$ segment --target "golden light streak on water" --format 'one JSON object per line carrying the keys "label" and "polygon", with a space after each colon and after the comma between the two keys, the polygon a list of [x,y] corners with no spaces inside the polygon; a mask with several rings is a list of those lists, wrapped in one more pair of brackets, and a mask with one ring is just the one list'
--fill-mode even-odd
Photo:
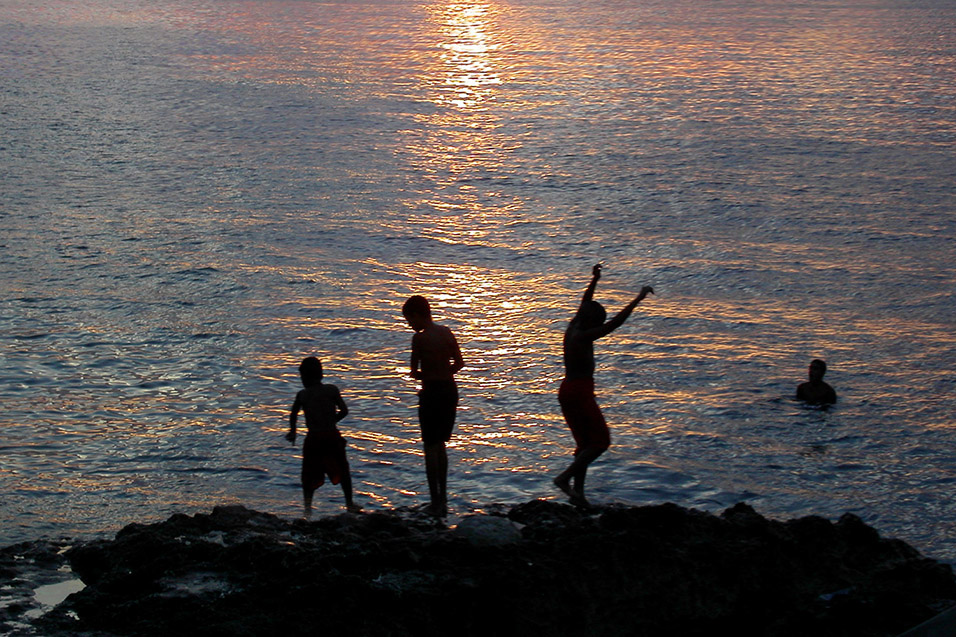
{"label": "golden light streak on water", "polygon": [[415,78],[417,89],[434,107],[415,115],[416,125],[402,132],[404,145],[401,154],[408,154],[408,161],[432,187],[417,198],[406,203],[410,216],[408,222],[419,228],[420,235],[445,243],[491,247],[508,245],[502,238],[501,228],[514,216],[514,202],[479,190],[474,182],[499,174],[517,142],[500,134],[501,123],[495,105],[502,87],[500,10],[493,2],[435,2],[424,6],[433,31],[423,36],[428,43],[417,60],[420,66]]}
{"label": "golden light streak on water", "polygon": [[461,111],[476,110],[495,98],[495,93],[490,87],[501,84],[493,54],[498,47],[494,40],[495,4],[486,2],[438,2],[426,6],[427,10],[443,41],[439,43],[442,53],[439,58],[443,69],[424,79],[436,90],[435,103],[440,106],[449,105]]}

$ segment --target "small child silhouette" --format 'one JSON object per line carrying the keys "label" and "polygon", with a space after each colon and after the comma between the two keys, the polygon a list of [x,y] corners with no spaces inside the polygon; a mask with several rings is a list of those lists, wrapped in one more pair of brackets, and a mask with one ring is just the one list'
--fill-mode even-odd
{"label": "small child silhouette", "polygon": [[303,458],[301,474],[304,502],[304,513],[306,518],[311,517],[312,503],[315,490],[324,483],[326,474],[333,484],[341,484],[348,511],[361,510],[353,502],[350,468],[345,453],[346,442],[337,428],[337,423],[348,415],[348,409],[337,387],[323,382],[323,366],[316,357],[307,357],[300,363],[299,372],[304,388],[297,393],[289,417],[290,429],[285,438],[295,444],[297,419],[299,411],[304,412],[308,431],[303,447]]}

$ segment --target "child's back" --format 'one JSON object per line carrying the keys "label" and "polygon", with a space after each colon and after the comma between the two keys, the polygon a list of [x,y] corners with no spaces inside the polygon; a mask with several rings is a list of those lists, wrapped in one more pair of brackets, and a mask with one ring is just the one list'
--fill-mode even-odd
{"label": "child's back", "polygon": [[304,412],[308,431],[303,448],[303,458],[301,475],[306,518],[310,516],[314,491],[323,484],[327,474],[333,484],[341,483],[347,508],[351,511],[360,509],[353,504],[350,468],[345,453],[346,443],[337,428],[336,423],[348,415],[348,409],[336,385],[322,383],[323,372],[321,363],[316,357],[308,357],[298,366],[304,388],[298,391],[289,416],[290,429],[286,439],[295,444],[298,413]]}
{"label": "child's back", "polygon": [[340,396],[338,388],[334,385],[317,383],[303,389],[298,392],[296,400],[305,416],[306,426],[310,432],[330,431],[336,429],[337,415]]}

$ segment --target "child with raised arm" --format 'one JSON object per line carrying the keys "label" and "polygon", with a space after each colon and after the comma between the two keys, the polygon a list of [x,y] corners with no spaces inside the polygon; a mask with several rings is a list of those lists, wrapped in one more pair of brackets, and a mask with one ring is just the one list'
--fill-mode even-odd
{"label": "child with raised arm", "polygon": [[348,409],[337,386],[323,383],[323,370],[321,362],[316,357],[307,357],[300,363],[299,372],[304,388],[297,393],[289,417],[290,430],[285,438],[295,444],[298,412],[304,412],[308,431],[303,446],[303,458],[301,474],[304,502],[304,512],[306,519],[311,517],[313,496],[316,489],[323,484],[327,475],[333,484],[341,484],[348,511],[360,511],[353,501],[351,475],[345,451],[345,441],[337,427],[337,423],[348,415]]}
{"label": "child with raised arm", "polygon": [[588,506],[584,491],[587,468],[611,445],[608,427],[595,398],[593,373],[595,368],[593,345],[594,341],[609,334],[624,323],[638,304],[649,294],[654,294],[653,288],[644,286],[638,295],[613,318],[606,321],[606,311],[593,297],[597,284],[601,277],[601,264],[596,264],[592,270],[592,280],[586,289],[577,313],[566,328],[563,341],[564,364],[566,373],[559,390],[559,401],[562,412],[576,442],[573,463],[554,479],[554,484],[565,493],[573,504],[580,506]]}
{"label": "child with raised arm", "polygon": [[447,482],[448,462],[445,444],[449,441],[455,423],[458,400],[458,391],[454,376],[465,365],[456,338],[450,329],[434,322],[429,303],[424,297],[416,295],[409,298],[403,305],[402,312],[409,325],[415,332],[411,345],[410,375],[421,382],[418,411],[430,497],[430,511],[436,515],[445,515],[447,511]]}

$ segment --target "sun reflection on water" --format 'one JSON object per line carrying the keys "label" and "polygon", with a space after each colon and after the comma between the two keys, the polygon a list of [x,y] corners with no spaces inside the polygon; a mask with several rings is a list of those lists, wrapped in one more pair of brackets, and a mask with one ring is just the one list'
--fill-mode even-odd
{"label": "sun reflection on water", "polygon": [[400,151],[425,187],[406,203],[409,216],[408,222],[418,228],[422,235],[446,243],[489,246],[504,245],[498,234],[515,212],[515,201],[476,186],[500,174],[510,154],[520,144],[500,133],[502,125],[496,104],[503,84],[501,56],[503,26],[499,23],[499,8],[493,2],[436,2],[426,6],[428,21],[434,30],[427,36],[431,45],[424,48],[418,61],[419,69],[415,79],[420,97],[432,106],[413,115],[414,125],[401,132],[404,147]]}
{"label": "sun reflection on water", "polygon": [[439,58],[439,65],[431,68],[425,80],[435,91],[435,104],[448,105],[460,110],[472,110],[480,108],[487,102],[493,100],[495,94],[492,87],[502,84],[492,55],[498,47],[492,36],[494,12],[494,4],[482,2],[451,2],[443,4],[436,3],[427,6],[427,10],[444,41],[438,45],[442,52]]}

